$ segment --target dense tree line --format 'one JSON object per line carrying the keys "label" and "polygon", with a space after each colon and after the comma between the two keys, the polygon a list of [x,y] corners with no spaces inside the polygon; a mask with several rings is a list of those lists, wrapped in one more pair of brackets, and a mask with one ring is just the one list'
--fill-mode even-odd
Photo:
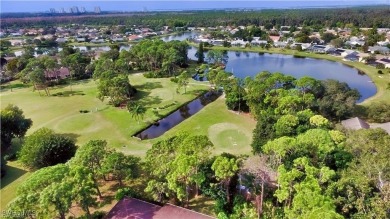
{"label": "dense tree line", "polygon": [[299,79],[278,73],[263,72],[252,78],[246,78],[245,81],[246,94],[244,98],[251,112],[257,120],[257,124],[254,133],[252,145],[255,153],[261,151],[261,147],[269,140],[282,136],[289,135],[293,135],[305,132],[309,127],[306,120],[314,114],[320,114],[333,121],[338,121],[348,118],[352,113],[354,109],[356,101],[361,97],[356,89],[351,89],[347,84],[332,80],[321,81],[308,77],[303,77]]}
{"label": "dense tree line", "polygon": [[243,25],[257,25],[268,26],[277,25],[282,26],[286,25],[303,26],[316,26],[343,27],[347,24],[352,24],[357,27],[389,27],[390,21],[388,7],[354,7],[352,8],[311,9],[270,10],[252,11],[195,11],[190,13],[168,12],[131,14],[128,16],[105,16],[103,20],[100,16],[92,16],[54,17],[38,19],[12,18],[6,19],[2,18],[1,28],[9,27],[52,26],[60,24],[72,24],[77,23],[89,25],[141,25],[159,29],[167,25],[171,27],[202,26],[217,26],[221,25],[225,26],[230,25],[236,26]]}
{"label": "dense tree line", "polygon": [[134,68],[151,72],[146,76],[153,77],[160,77],[173,76],[177,74],[177,69],[180,67],[186,67],[188,64],[188,44],[184,41],[175,41],[165,42],[161,40],[144,40],[131,48],[130,54],[131,60],[133,63]]}

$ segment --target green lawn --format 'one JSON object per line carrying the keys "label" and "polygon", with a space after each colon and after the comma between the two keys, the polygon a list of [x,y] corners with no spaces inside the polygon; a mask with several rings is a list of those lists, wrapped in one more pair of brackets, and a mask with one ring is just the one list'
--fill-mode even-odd
{"label": "green lawn", "polygon": [[30,172],[28,172],[21,167],[17,162],[8,162],[7,165],[7,172],[6,176],[1,179],[1,188],[0,193],[1,201],[0,212],[1,212],[6,209],[7,204],[16,196],[16,190],[19,185],[25,180],[27,179],[30,174]]}
{"label": "green lawn", "polygon": [[187,119],[167,132],[166,132],[164,136],[173,136],[179,131],[189,131],[208,136],[215,146],[214,153],[217,154],[224,152],[235,154],[250,154],[251,148],[252,133],[257,122],[247,114],[240,114],[227,110],[223,95],[220,98],[206,106],[196,114]]}
{"label": "green lawn", "polygon": [[[42,127],[50,128],[59,133],[67,134],[76,139],[77,144],[81,145],[92,139],[102,139],[107,140],[110,146],[127,154],[137,155],[143,157],[153,143],[164,138],[175,135],[179,131],[188,131],[192,133],[207,135],[215,146],[214,154],[225,152],[236,154],[250,154],[251,146],[252,132],[256,124],[255,120],[246,114],[238,114],[227,110],[223,96],[208,105],[196,114],[174,127],[159,138],[142,141],[131,136],[146,127],[159,118],[152,113],[151,109],[177,103],[163,110],[159,110],[159,115],[164,116],[209,88],[208,83],[191,81],[186,94],[176,94],[177,85],[167,79],[148,79],[139,74],[131,74],[130,83],[136,87],[138,91],[136,98],[148,109],[143,121],[139,123],[132,118],[125,108],[121,109],[107,105],[107,102],[102,102],[96,98],[97,94],[96,82],[92,80],[80,81],[72,85],[72,92],[69,86],[61,86],[49,89],[52,95],[61,92],[63,96],[41,96],[36,92],[17,81],[8,84],[2,85],[0,95],[2,108],[11,103],[16,105],[22,109],[27,118],[31,118],[33,122],[32,128],[28,131],[27,135]],[[241,51],[267,52],[287,54],[298,54],[306,57],[327,59],[333,61],[338,61],[357,68],[369,75],[378,88],[378,94],[362,103],[367,104],[381,100],[390,101],[390,90],[386,90],[387,85],[390,81],[390,74],[386,73],[382,75],[377,74],[377,69],[362,63],[344,62],[340,58],[326,55],[307,53],[297,53],[291,50],[272,49],[268,51],[257,49],[246,49],[236,48]],[[7,203],[14,198],[17,186],[28,177],[29,173],[24,170],[15,162],[11,162],[8,167],[8,175],[1,180],[1,206],[3,210]],[[91,112],[82,114],[78,110],[88,110]]]}
{"label": "green lawn", "polygon": [[[26,134],[28,135],[40,128],[45,127],[52,129],[56,132],[66,134],[76,139],[77,144],[81,145],[92,139],[102,139],[107,140],[110,146],[127,154],[137,155],[143,157],[154,142],[173,135],[179,131],[187,131],[198,134],[208,135],[215,146],[215,153],[227,152],[237,154],[250,153],[250,146],[252,131],[255,126],[255,121],[247,115],[235,113],[227,110],[222,97],[211,103],[198,113],[176,126],[161,137],[149,140],[140,140],[131,136],[159,118],[151,112],[153,108],[165,106],[176,102],[178,103],[163,110],[159,110],[159,114],[163,116],[168,114],[183,104],[193,99],[202,92],[209,89],[208,82],[191,81],[187,89],[187,93],[176,93],[177,84],[175,84],[168,79],[148,79],[140,74],[134,74],[129,76],[131,84],[135,86],[138,91],[136,99],[146,106],[148,110],[143,120],[139,123],[132,118],[127,110],[110,106],[96,98],[97,90],[95,81],[91,80],[82,81],[72,84],[72,92],[69,86],[61,86],[50,89],[51,96],[41,96],[30,87],[23,86],[17,81],[12,83],[13,88],[12,93],[8,85],[4,85],[0,93],[2,108],[11,103],[16,105],[22,109],[26,117],[33,119],[33,125]],[[1,180],[5,186],[1,188],[2,198],[2,208],[15,197],[16,188],[30,174],[23,170],[14,162],[9,165],[9,174]],[[89,113],[80,113],[79,110],[89,110]],[[61,96],[52,96],[59,93],[65,94]]]}
{"label": "green lawn", "polygon": [[[131,137],[135,133],[159,118],[152,113],[152,108],[164,106],[176,102],[178,103],[158,112],[162,116],[167,114],[181,105],[191,100],[203,91],[208,89],[208,84],[193,81],[189,87],[186,94],[176,94],[177,85],[172,82],[168,79],[147,79],[141,74],[133,74],[129,76],[131,84],[137,88],[138,92],[135,99],[141,102],[148,109],[143,121],[138,123],[128,112],[126,108],[119,108],[107,105],[107,101],[102,102],[96,98],[97,94],[96,81],[90,80],[82,81],[72,84],[72,92],[69,86],[61,86],[50,89],[51,96],[41,96],[36,92],[32,92],[32,87],[24,88],[16,85],[21,83],[15,82],[13,92],[9,89],[3,89],[0,95],[3,108],[10,103],[15,104],[23,110],[25,115],[33,120],[33,126],[27,133],[27,135],[40,128],[45,127],[52,129],[58,133],[69,134],[76,138],[78,145],[83,144],[92,139],[106,139],[110,146],[120,149],[128,153],[142,156],[150,146],[150,141],[140,141]],[[80,113],[79,110],[88,110],[90,113]],[[53,96],[60,93],[65,94],[61,96]]]}

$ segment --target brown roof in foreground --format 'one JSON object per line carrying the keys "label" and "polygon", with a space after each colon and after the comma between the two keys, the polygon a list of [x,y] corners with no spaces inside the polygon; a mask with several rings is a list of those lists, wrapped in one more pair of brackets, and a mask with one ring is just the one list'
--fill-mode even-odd
{"label": "brown roof in foreground", "polygon": [[169,204],[166,204],[158,211],[153,219],[214,219],[213,217],[203,214],[184,208],[177,206]]}
{"label": "brown roof in foreground", "polygon": [[363,129],[369,129],[370,127],[370,125],[363,120],[357,117],[355,117],[350,119],[344,120],[341,123],[345,128],[350,129],[356,130]]}
{"label": "brown roof in foreground", "polygon": [[111,210],[106,217],[108,219],[152,219],[157,211],[161,209],[161,206],[156,205],[140,200],[132,198],[129,198],[125,197],[116,204]]}
{"label": "brown roof in foreground", "polygon": [[193,211],[188,209],[173,205],[167,204],[162,207],[151,203],[136,199],[132,198],[125,197],[116,204],[111,210],[106,217],[106,219],[213,219],[213,217]]}

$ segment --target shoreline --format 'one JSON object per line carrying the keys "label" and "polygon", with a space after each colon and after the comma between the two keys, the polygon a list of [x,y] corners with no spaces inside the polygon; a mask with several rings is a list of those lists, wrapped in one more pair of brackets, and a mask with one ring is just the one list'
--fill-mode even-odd
{"label": "shoreline", "polygon": [[[376,68],[372,66],[367,65],[363,63],[359,62],[344,61],[341,57],[332,56],[327,54],[321,54],[306,52],[299,52],[295,50],[288,49],[272,48],[268,50],[258,47],[250,48],[230,47],[215,46],[211,47],[205,47],[205,49],[210,50],[234,51],[247,52],[252,52],[256,53],[260,52],[272,54],[277,54],[297,56],[304,58],[322,59],[334,62],[338,62],[345,65],[356,69],[365,73],[371,80],[374,84],[377,90],[374,95],[366,99],[362,102],[357,104],[362,105],[367,105],[373,102],[379,102],[381,101],[390,102],[390,90],[386,88],[388,82],[390,84],[390,74],[386,73],[379,75]],[[199,44],[188,42],[190,46],[197,48]]]}

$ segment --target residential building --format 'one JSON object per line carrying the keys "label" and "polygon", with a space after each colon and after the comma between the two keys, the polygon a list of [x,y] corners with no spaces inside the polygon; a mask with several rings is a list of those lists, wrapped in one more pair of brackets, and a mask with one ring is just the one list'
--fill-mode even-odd
{"label": "residential building", "polygon": [[52,80],[63,79],[68,78],[70,76],[70,72],[68,68],[62,67],[59,69],[58,69],[50,71],[46,70],[45,72],[45,76],[48,80]]}
{"label": "residential building", "polygon": [[351,61],[358,61],[359,59],[359,55],[358,57],[359,53],[357,51],[349,50],[345,50],[345,51],[341,53],[341,57],[342,56],[344,60]]}
{"label": "residential building", "polygon": [[369,47],[368,51],[372,53],[372,54],[376,53],[385,54],[390,54],[390,49],[388,47],[382,46],[371,46],[373,47]]}
{"label": "residential building", "polygon": [[365,129],[369,129],[370,127],[370,125],[363,120],[357,117],[353,117],[355,118],[346,119],[348,120],[343,120],[341,123],[345,128],[354,130]]}

